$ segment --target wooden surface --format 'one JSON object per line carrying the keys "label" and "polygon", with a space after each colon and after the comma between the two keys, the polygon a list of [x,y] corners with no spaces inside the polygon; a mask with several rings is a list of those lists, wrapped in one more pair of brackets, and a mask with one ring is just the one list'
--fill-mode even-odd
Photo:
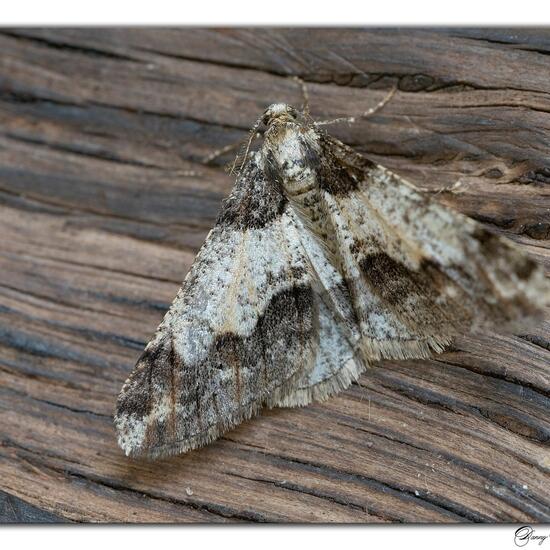
{"label": "wooden surface", "polygon": [[386,362],[375,367],[339,397],[302,409],[268,411],[204,449],[157,463],[126,459],[117,446],[111,417],[118,391],[173,298],[233,181],[221,168],[231,154],[209,167],[200,160],[216,149],[242,139],[261,111],[271,102],[301,103],[301,90],[288,75],[300,75],[308,84],[314,118],[360,113],[375,104],[397,83],[398,92],[382,112],[353,126],[332,126],[332,133],[458,209],[515,240],[550,271],[550,30],[533,29],[217,29],[33,29],[0,29],[0,513],[2,521],[161,522],[521,522],[550,521],[549,432],[550,360],[549,321],[519,335],[479,334],[462,337],[448,353],[428,361]]}

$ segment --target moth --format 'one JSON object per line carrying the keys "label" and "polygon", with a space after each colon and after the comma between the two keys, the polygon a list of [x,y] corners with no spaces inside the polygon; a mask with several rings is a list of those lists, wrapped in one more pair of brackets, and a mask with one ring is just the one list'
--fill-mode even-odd
{"label": "moth", "polygon": [[348,387],[372,362],[382,359],[426,358],[445,349],[454,336],[485,324],[515,326],[539,314],[550,293],[543,271],[510,241],[495,235],[475,221],[436,202],[397,175],[371,161],[333,137],[304,113],[286,104],[272,104],[257,122],[266,125],[261,148],[247,155],[230,193],[170,308],[120,392],[115,418],[119,444],[127,455],[153,458],[177,454],[205,445],[266,407],[293,407],[323,400]]}

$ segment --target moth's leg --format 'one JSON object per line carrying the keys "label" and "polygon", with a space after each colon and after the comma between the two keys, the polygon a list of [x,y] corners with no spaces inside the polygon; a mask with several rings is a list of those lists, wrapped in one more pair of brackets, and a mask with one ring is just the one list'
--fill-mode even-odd
{"label": "moth's leg", "polygon": [[305,81],[297,76],[292,77],[301,87],[302,95],[303,99],[302,108],[302,112],[306,117],[309,116],[309,95]]}
{"label": "moth's leg", "polygon": [[366,118],[373,115],[380,110],[391,100],[397,89],[397,86],[394,86],[386,96],[375,106],[369,109],[359,116],[343,117],[330,120],[314,122],[314,125],[319,126],[328,125],[343,122],[354,123],[357,119]]}
{"label": "moth's leg", "polygon": [[234,161],[229,171],[229,175],[235,173],[237,165],[240,164],[237,173],[237,177],[239,176],[242,170],[252,143],[255,138],[261,135],[258,131],[259,126],[262,124],[262,118],[260,117],[255,123],[250,131],[248,140],[246,142],[246,147],[243,142],[243,146],[241,150],[236,156]]}
{"label": "moth's leg", "polygon": [[181,170],[176,172],[176,175],[182,177],[200,177],[204,175],[201,171],[189,170]]}
{"label": "moth's leg", "polygon": [[252,140],[261,137],[261,132],[255,132],[254,136],[249,136],[247,141],[243,140],[229,144],[221,148],[214,151],[210,154],[201,160],[202,163],[208,165],[218,158],[232,151],[238,150],[240,148],[244,148],[245,144],[252,139]]}
{"label": "moth's leg", "polygon": [[452,184],[447,186],[442,187],[435,189],[424,189],[427,191],[432,192],[436,195],[443,193],[460,194],[465,192],[467,188],[471,185],[469,182],[463,182],[460,178]]}
{"label": "moth's leg", "polygon": [[202,163],[207,165],[211,163],[215,160],[223,155],[239,148],[243,142],[241,139],[239,142],[232,143],[225,146],[212,152],[212,153],[205,157],[201,161]]}

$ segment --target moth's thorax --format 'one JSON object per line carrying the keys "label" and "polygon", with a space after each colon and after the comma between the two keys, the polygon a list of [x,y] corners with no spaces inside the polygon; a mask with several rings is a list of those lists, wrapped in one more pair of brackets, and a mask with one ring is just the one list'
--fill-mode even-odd
{"label": "moth's thorax", "polygon": [[319,185],[319,164],[320,146],[318,133],[310,126],[298,120],[280,122],[276,117],[271,123],[265,135],[264,148],[264,154],[270,169],[281,184],[285,194],[306,218],[309,225],[318,235],[324,235],[326,231],[325,225],[326,217],[323,211]]}
{"label": "moth's thorax", "polygon": [[298,197],[309,190],[316,186],[316,168],[314,160],[318,156],[311,153],[318,148],[317,137],[313,129],[308,128],[297,122],[274,122],[269,128],[266,133],[264,146],[266,155],[274,171],[283,185],[286,193],[293,197]]}

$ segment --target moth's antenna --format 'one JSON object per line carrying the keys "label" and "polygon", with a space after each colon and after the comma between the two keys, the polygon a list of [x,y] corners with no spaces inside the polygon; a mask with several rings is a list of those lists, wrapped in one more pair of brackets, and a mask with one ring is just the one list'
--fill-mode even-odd
{"label": "moth's antenna", "polygon": [[[229,170],[229,174],[234,174],[240,159],[241,162],[237,173],[237,177],[239,176],[245,162],[253,140],[261,135],[258,131],[257,131],[262,122],[262,117],[260,117],[251,129],[246,145],[243,144],[242,151],[237,154],[231,167]],[[239,147],[242,142],[230,144],[213,152],[202,160],[207,165],[217,158]],[[309,117],[309,96],[306,84],[299,76],[292,76],[293,80],[300,84],[303,98],[303,103],[302,110],[304,115]]]}
{"label": "moth's antenna", "polygon": [[303,98],[302,111],[305,116],[309,116],[309,97],[306,82],[297,76],[292,77],[301,87],[302,94]]}
{"label": "moth's antenna", "polygon": [[245,162],[253,140],[258,135],[257,131],[259,127],[262,122],[262,117],[260,117],[255,123],[253,127],[251,128],[249,137],[246,143],[246,147],[242,156],[240,153],[236,156],[229,173],[232,175],[235,171],[235,169],[240,158],[242,158],[237,174],[237,178],[241,172]]}
{"label": "moth's antenna", "polygon": [[319,121],[313,123],[317,126],[328,125],[343,122],[353,123],[359,118],[366,118],[372,115],[380,110],[390,101],[397,90],[396,84],[387,95],[375,106],[366,111],[362,114],[357,117],[345,117],[324,121]]}
{"label": "moth's antenna", "polygon": [[207,165],[214,161],[214,160],[227,153],[240,147],[242,143],[242,140],[235,143],[232,143],[214,151],[209,155],[202,159],[202,163]]}

